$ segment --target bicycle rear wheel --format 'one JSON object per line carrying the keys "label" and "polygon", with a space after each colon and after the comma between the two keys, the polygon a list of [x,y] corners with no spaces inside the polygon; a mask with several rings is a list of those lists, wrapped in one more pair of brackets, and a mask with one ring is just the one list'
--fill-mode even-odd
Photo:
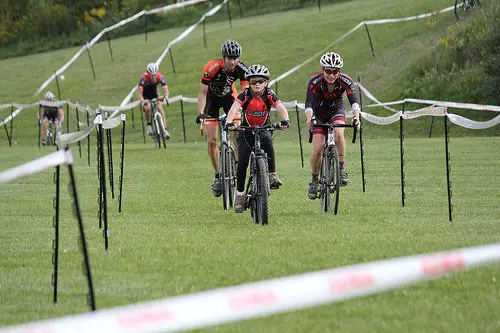
{"label": "bicycle rear wheel", "polygon": [[264,154],[264,156],[256,159],[256,163],[257,161],[255,180],[257,192],[256,193],[257,223],[263,225],[268,224],[268,209],[269,187],[269,177],[267,171],[267,159]]}

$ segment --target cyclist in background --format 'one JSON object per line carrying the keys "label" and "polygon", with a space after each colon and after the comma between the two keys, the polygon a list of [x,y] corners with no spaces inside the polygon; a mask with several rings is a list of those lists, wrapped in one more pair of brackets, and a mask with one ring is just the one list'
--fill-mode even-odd
{"label": "cyclist in background", "polygon": [[[204,68],[202,75],[198,98],[198,110],[196,120],[197,125],[202,123],[202,117],[218,118],[220,109],[222,108],[227,115],[237,95],[235,84],[236,80],[240,79],[240,89],[248,88],[248,83],[245,78],[247,68],[245,64],[240,61],[242,50],[241,46],[235,40],[227,40],[221,47],[222,58],[212,60],[208,62]],[[215,174],[215,178],[212,185],[212,191],[214,196],[218,197],[222,195],[222,184],[219,178],[218,155],[218,125],[214,123],[214,126],[205,126],[205,132],[207,136],[208,151]],[[235,148],[236,160],[238,160],[238,152]]]}
{"label": "cyclist in background", "polygon": [[[240,93],[230,109],[226,122],[226,127],[230,128],[234,128],[233,120],[236,115],[238,110],[242,107],[242,126],[253,127],[261,127],[270,124],[270,111],[272,106],[276,107],[282,119],[281,124],[282,127],[289,127],[290,123],[287,110],[274,92],[268,87],[268,83],[270,72],[264,65],[257,64],[251,66],[248,70],[246,77],[249,82],[250,86]],[[255,138],[253,134],[249,132],[239,132],[238,139],[239,162],[237,166],[237,190],[234,209],[238,213],[243,213],[246,205],[246,199],[244,191],[246,174],[250,156],[255,144]],[[276,189],[283,184],[276,173],[275,153],[273,145],[271,132],[267,131],[262,131],[260,135],[262,149],[267,153],[269,173],[269,182],[271,189]]]}
{"label": "cyclist in background", "polygon": [[[138,87],[138,94],[139,100],[143,103],[147,122],[147,131],[148,135],[153,135],[151,110],[151,106],[148,100],[156,98],[161,101],[168,99],[169,93],[168,86],[164,75],[159,72],[158,64],[153,63],[149,63],[146,68],[146,72],[141,75]],[[166,139],[170,139],[170,135],[167,129],[167,122],[163,108],[162,103],[157,103],[157,111],[161,114],[165,128],[163,134]],[[164,95],[160,97],[157,92],[157,84],[161,84]]]}
{"label": "cyclist in background", "polygon": [[[309,199],[316,199],[317,194],[318,180],[321,165],[322,153],[325,140],[327,134],[326,129],[318,128],[314,128],[311,123],[313,115],[316,121],[323,124],[332,123],[346,124],[346,112],[342,97],[345,91],[349,100],[353,112],[356,125],[359,129],[359,117],[360,107],[358,102],[353,80],[347,75],[339,70],[343,67],[343,60],[338,53],[330,52],[323,55],[320,60],[320,64],[322,68],[322,72],[314,74],[311,78],[308,85],[305,107],[306,121],[308,127],[312,128],[313,139],[312,144],[312,152],[310,160],[312,179],[309,185],[308,193]],[[335,128],[334,138],[339,155],[340,173],[341,179],[340,186],[346,186],[349,180],[345,166],[346,144],[344,136],[344,128]]]}
{"label": "cyclist in background", "polygon": [[[42,105],[44,112],[42,118],[42,122],[41,141],[42,145],[46,145],[47,130],[50,122],[54,123],[56,129],[57,135],[60,135],[60,130],[61,124],[64,120],[64,111],[61,107],[57,106]],[[53,93],[49,91],[44,95],[45,100],[49,102],[57,102]],[[39,121],[41,116],[38,113]]]}

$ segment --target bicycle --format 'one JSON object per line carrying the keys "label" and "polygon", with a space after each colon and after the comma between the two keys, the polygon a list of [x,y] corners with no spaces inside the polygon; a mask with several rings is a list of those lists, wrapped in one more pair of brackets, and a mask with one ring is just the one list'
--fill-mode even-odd
{"label": "bicycle", "polygon": [[212,118],[204,117],[200,125],[201,135],[203,135],[203,125],[207,125],[215,122],[219,124],[219,128],[221,128],[221,143],[219,147],[219,172],[222,183],[222,197],[224,210],[228,210],[233,206],[236,193],[235,189],[236,187],[236,162],[234,149],[231,145],[228,130],[224,126],[226,120],[226,116],[225,114],[217,118]]}
{"label": "bicycle", "polygon": [[250,155],[249,168],[250,166],[250,174],[247,182],[245,194],[246,200],[246,208],[249,208],[251,212],[251,216],[255,224],[265,225],[268,224],[268,198],[270,194],[270,190],[267,154],[261,149],[260,134],[263,131],[269,131],[273,132],[276,129],[281,129],[280,124],[272,124],[259,127],[251,127],[241,126],[237,128],[238,132],[251,132],[255,138],[254,148]]}
{"label": "bicycle", "polygon": [[479,1],[480,0],[455,0],[454,13],[457,21],[461,19],[465,19],[470,9],[472,9],[477,3],[477,5],[481,5]]}
{"label": "bicycle", "polygon": [[[48,121],[48,126],[46,132],[45,145],[50,146],[54,145],[56,144],[54,136],[54,130],[53,125],[54,127],[54,122],[51,120]],[[40,120],[40,126],[43,127],[43,120]]]}
{"label": "bicycle", "polygon": [[166,139],[164,134],[165,128],[162,115],[158,111],[157,104],[159,99],[160,101],[163,99],[157,98],[152,99],[148,100],[151,105],[151,113],[153,129],[152,137],[156,147],[157,146],[160,150],[163,142],[163,146],[166,150]]}
{"label": "bicycle", "polygon": [[[332,124],[318,124],[314,119],[312,128],[325,128],[328,132],[324,145],[318,184],[318,193],[317,197],[321,199],[322,212],[326,213],[330,210],[331,204],[331,195],[334,194],[334,214],[337,215],[339,202],[341,177],[338,151],[334,139],[334,128],[354,128],[352,143],[355,143],[356,139],[357,127],[353,124],[340,124],[336,123]],[[312,131],[310,131],[310,135],[309,142],[312,143]]]}

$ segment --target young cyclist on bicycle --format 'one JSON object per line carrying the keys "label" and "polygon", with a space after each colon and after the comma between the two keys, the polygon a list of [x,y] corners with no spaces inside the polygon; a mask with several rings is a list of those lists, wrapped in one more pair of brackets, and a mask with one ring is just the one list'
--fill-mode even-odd
{"label": "young cyclist on bicycle", "polygon": [[[232,128],[234,125],[233,120],[241,106],[242,110],[242,125],[251,127],[268,125],[270,120],[270,111],[272,106],[276,107],[282,119],[281,124],[282,127],[289,127],[290,123],[287,110],[272,90],[268,88],[269,70],[263,65],[257,64],[251,66],[248,70],[246,77],[249,82],[251,88],[246,88],[237,98],[230,110],[226,122],[226,127]],[[237,190],[234,208],[237,213],[243,213],[245,209],[245,203],[246,199],[244,191],[245,184],[246,172],[249,163],[249,159],[255,143],[253,133],[243,132],[238,133],[238,140],[239,162],[237,166]],[[283,184],[276,173],[275,154],[272,139],[272,134],[268,131],[263,131],[260,135],[262,148],[267,154],[269,161],[269,184],[272,189],[276,189]]]}
{"label": "young cyclist on bicycle", "polygon": [[[41,141],[42,145],[46,145],[47,130],[50,122],[54,123],[56,130],[57,134],[60,135],[60,128],[61,124],[64,120],[64,110],[58,106],[42,105],[44,112],[42,118],[42,122]],[[55,96],[52,92],[48,91],[44,97],[46,101],[51,102],[56,102]],[[40,117],[40,115],[37,116]]]}
{"label": "young cyclist on bicycle", "polygon": [[[141,75],[138,87],[138,94],[139,100],[143,103],[147,122],[147,131],[148,135],[153,135],[151,110],[151,104],[146,100],[157,98],[160,102],[168,98],[169,92],[166,80],[163,74],[160,73],[158,66],[154,63],[149,63],[146,68],[146,72]],[[167,122],[163,108],[162,103],[157,103],[157,111],[161,114],[165,128],[163,134],[166,139],[170,139],[170,135],[167,129]],[[157,84],[161,84],[164,95],[160,97],[157,92]]]}
{"label": "young cyclist on bicycle", "polygon": [[[213,118],[218,118],[221,107],[227,115],[237,95],[235,85],[235,81],[239,79],[241,89],[248,87],[248,83],[245,78],[247,70],[246,65],[239,60],[242,52],[241,46],[235,40],[228,40],[222,44],[221,50],[222,54],[222,58],[212,60],[206,64],[203,71],[201,81],[198,98],[198,108],[196,120],[196,124],[201,124],[203,116]],[[211,188],[214,196],[218,197],[222,195],[222,184],[219,178],[218,155],[218,124],[214,122],[213,126],[205,126],[205,132],[207,136],[208,151],[215,174],[215,178]],[[238,153],[236,148],[235,153],[238,161]]]}
{"label": "young cyclist on bicycle", "polygon": [[[347,75],[339,71],[343,66],[343,60],[338,53],[330,52],[323,55],[320,60],[320,64],[322,68],[322,72],[314,74],[311,78],[308,85],[305,107],[306,121],[308,127],[312,128],[313,139],[312,144],[312,152],[310,160],[312,179],[311,183],[309,184],[308,195],[310,199],[316,199],[317,194],[318,180],[321,165],[322,153],[327,130],[313,127],[311,118],[314,116],[316,121],[323,123],[346,123],[346,113],[342,97],[345,91],[351,105],[357,127],[359,128],[359,118],[360,106],[359,106],[353,80]],[[339,159],[341,180],[340,185],[345,187],[349,180],[345,167],[346,145],[344,135],[344,128],[335,128],[335,142],[339,155]]]}

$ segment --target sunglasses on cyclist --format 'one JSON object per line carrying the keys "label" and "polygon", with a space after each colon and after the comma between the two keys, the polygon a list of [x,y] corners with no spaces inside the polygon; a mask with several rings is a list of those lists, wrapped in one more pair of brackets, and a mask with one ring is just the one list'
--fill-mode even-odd
{"label": "sunglasses on cyclist", "polygon": [[339,70],[337,69],[329,69],[325,68],[324,71],[325,74],[330,75],[334,74],[335,75],[339,73]]}
{"label": "sunglasses on cyclist", "polygon": [[264,79],[254,79],[256,80],[251,80],[249,81],[250,85],[262,84],[268,81]]}

